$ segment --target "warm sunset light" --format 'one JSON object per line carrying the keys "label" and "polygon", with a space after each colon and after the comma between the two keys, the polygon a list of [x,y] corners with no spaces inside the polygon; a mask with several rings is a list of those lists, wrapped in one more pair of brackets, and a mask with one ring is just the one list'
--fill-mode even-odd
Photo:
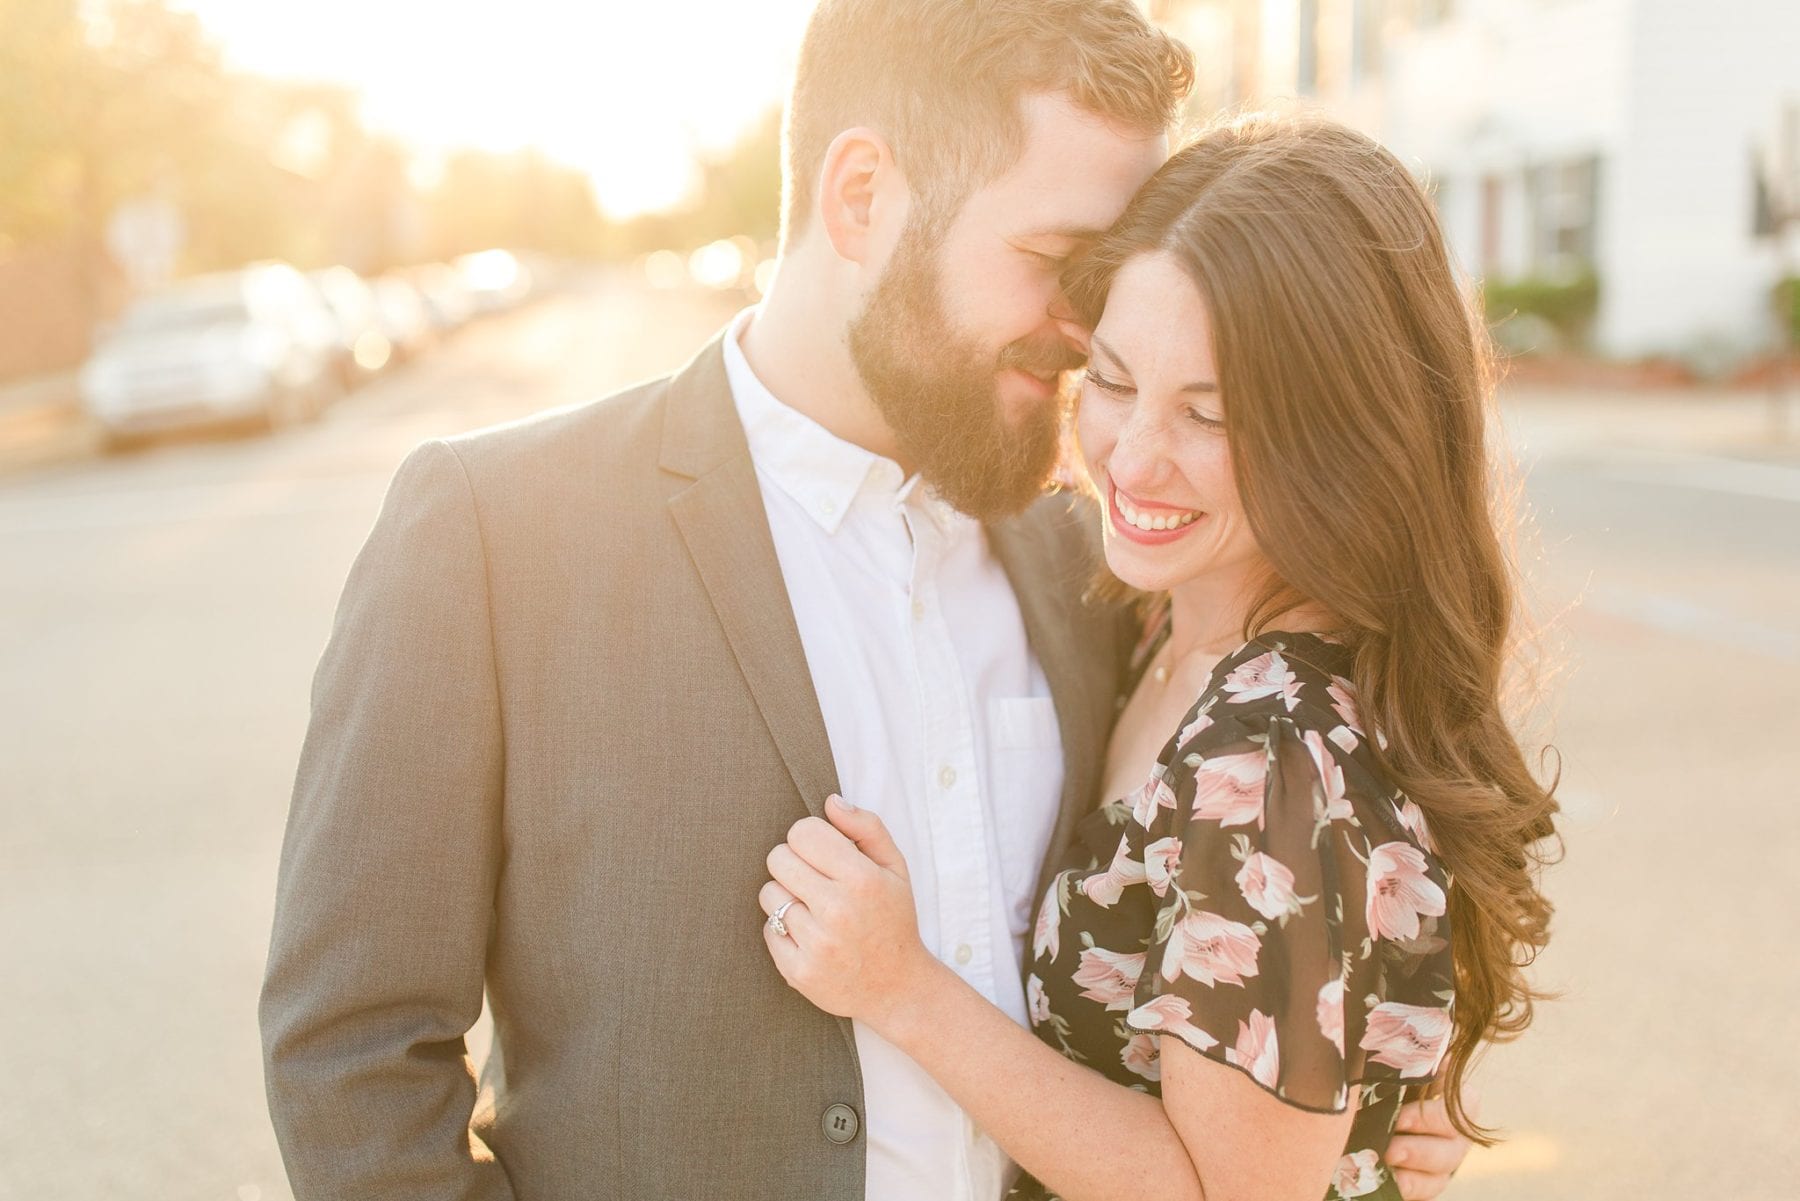
{"label": "warm sunset light", "polygon": [[0,0],[0,1051],[0,1200],[622,1201],[1619,1201],[1795,1198],[1800,815],[1800,0]]}
{"label": "warm sunset light", "polygon": [[463,147],[502,151],[533,147],[589,173],[601,207],[615,219],[664,208],[687,198],[694,184],[694,154],[725,147],[779,101],[809,0],[687,0],[681,3],[602,3],[571,5],[548,0],[516,0],[503,6],[447,6],[419,0],[318,0],[303,7],[250,0],[181,0],[176,6],[196,13],[234,66],[273,77],[331,81],[359,92],[364,116],[375,129],[398,135],[427,157]]}

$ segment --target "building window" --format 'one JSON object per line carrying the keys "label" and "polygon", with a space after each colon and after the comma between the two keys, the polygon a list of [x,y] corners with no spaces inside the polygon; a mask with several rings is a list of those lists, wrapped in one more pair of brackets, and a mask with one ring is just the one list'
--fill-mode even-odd
{"label": "building window", "polygon": [[1368,80],[1378,79],[1382,73],[1383,41],[1383,23],[1386,16],[1386,0],[1352,0],[1351,13],[1351,81],[1353,85]]}
{"label": "building window", "polygon": [[1318,0],[1298,0],[1298,42],[1296,85],[1299,95],[1311,95],[1316,93],[1318,86],[1318,42],[1319,8]]}
{"label": "building window", "polygon": [[1498,174],[1482,177],[1480,189],[1480,268],[1483,275],[1494,275],[1501,271],[1502,263],[1504,228],[1504,204],[1505,182]]}
{"label": "building window", "polygon": [[1527,189],[1532,231],[1531,249],[1533,270],[1551,276],[1572,276],[1592,269],[1596,257],[1599,174],[1599,158],[1589,156],[1536,166],[1527,171]]}

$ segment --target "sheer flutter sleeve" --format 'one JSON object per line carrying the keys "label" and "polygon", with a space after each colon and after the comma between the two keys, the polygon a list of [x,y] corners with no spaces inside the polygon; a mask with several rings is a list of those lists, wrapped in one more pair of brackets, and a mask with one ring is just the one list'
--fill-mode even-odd
{"label": "sheer flutter sleeve", "polygon": [[1155,925],[1126,1024],[1135,1030],[1175,1036],[1203,1055],[1236,1068],[1291,1105],[1319,1112],[1343,1112],[1351,1085],[1383,1079],[1422,1080],[1433,1074],[1450,1037],[1448,954],[1443,938],[1447,880],[1426,846],[1422,820],[1410,830],[1404,804],[1382,786],[1355,750],[1360,741],[1329,708],[1306,703],[1292,690],[1239,704],[1220,696],[1195,710],[1162,759],[1162,802],[1141,811],[1150,820],[1140,823],[1146,882],[1157,897]]}

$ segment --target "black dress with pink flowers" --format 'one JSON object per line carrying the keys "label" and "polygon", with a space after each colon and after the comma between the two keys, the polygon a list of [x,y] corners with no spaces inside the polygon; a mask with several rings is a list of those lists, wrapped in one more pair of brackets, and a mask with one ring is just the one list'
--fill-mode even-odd
{"label": "black dress with pink flowers", "polygon": [[[1099,808],[1080,825],[1067,867],[1055,877],[1038,913],[1027,985],[1033,1029],[1045,1042],[1123,1084],[1160,1096],[1160,1038],[1173,1035],[1204,1056],[1236,1069],[1288,1104],[1321,1113],[1343,1113],[1359,1084],[1354,1124],[1327,1198],[1399,1197],[1382,1157],[1400,1104],[1433,1077],[1450,1042],[1453,987],[1447,920],[1447,879],[1419,808],[1386,782],[1356,713],[1348,648],[1316,634],[1265,634],[1222,660],[1140,792]],[[1043,1187],[1027,1177],[1010,1194],[1021,1201],[1048,1196]]]}

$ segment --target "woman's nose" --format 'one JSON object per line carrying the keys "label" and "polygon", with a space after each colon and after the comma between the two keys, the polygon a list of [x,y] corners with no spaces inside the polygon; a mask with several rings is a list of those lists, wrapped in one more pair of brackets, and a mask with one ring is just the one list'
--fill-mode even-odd
{"label": "woman's nose", "polygon": [[1159,479],[1166,460],[1161,443],[1161,435],[1157,425],[1144,419],[1140,410],[1132,413],[1120,429],[1110,459],[1110,475],[1129,492],[1154,485]]}

